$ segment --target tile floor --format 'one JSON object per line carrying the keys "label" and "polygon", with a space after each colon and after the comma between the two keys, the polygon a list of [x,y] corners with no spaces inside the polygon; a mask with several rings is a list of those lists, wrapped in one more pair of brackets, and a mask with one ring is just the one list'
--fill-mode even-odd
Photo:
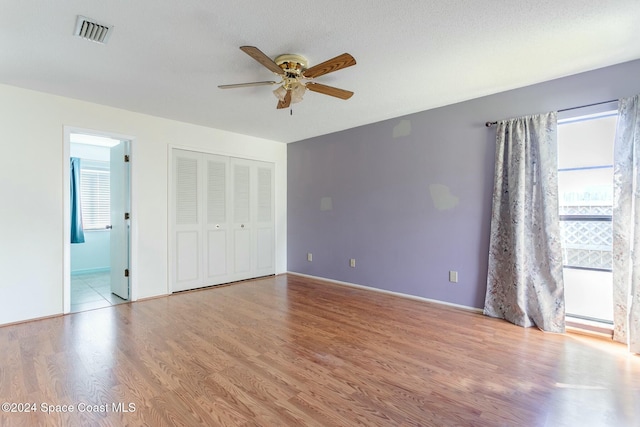
{"label": "tile floor", "polygon": [[77,312],[112,306],[127,302],[127,301],[111,293],[110,286],[110,273],[106,271],[107,272],[71,274],[71,312]]}

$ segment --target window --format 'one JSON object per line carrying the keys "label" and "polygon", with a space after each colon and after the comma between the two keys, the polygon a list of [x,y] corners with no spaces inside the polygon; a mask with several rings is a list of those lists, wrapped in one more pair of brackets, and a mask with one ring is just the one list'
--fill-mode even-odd
{"label": "window", "polygon": [[564,265],[565,299],[567,316],[609,323],[613,321],[612,280],[612,227],[613,175],[613,149],[617,116],[616,111],[558,122],[558,178],[560,223]]}
{"label": "window", "polygon": [[111,223],[110,214],[110,181],[109,162],[83,159],[81,161],[80,179],[81,185],[81,199],[83,226],[84,230],[104,230]]}

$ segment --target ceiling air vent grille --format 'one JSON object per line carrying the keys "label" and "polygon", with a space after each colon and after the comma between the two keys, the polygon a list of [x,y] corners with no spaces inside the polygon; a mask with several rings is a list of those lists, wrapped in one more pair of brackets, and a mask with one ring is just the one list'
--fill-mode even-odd
{"label": "ceiling air vent grille", "polygon": [[107,42],[114,27],[112,26],[99,23],[94,20],[78,15],[77,17],[74,35],[78,36],[87,40],[103,44]]}

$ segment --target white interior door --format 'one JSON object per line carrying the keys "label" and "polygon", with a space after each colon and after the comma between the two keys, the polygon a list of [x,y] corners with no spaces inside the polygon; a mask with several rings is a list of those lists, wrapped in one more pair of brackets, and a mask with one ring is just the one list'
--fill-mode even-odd
{"label": "white interior door", "polygon": [[173,278],[172,291],[174,292],[197,288],[203,286],[202,264],[203,260],[203,243],[202,195],[202,180],[200,171],[202,163],[200,154],[193,152],[181,150],[173,150],[173,195],[172,218],[173,228]]}
{"label": "white interior door", "polygon": [[127,301],[130,297],[128,272],[129,266],[129,226],[130,220],[128,219],[130,203],[129,180],[129,162],[124,160],[129,154],[129,141],[124,141],[110,149],[110,201],[111,215],[110,258],[111,292]]}
{"label": "white interior door", "polygon": [[226,283],[275,273],[274,165],[270,163],[178,149],[173,149],[172,154],[170,225],[171,247],[170,260],[172,283],[171,288],[173,292]]}
{"label": "white interior door", "polygon": [[228,251],[230,235],[229,224],[229,205],[228,201],[230,182],[228,178],[228,158],[223,156],[208,155],[204,156],[206,162],[206,201],[205,242],[206,246],[205,255],[205,273],[206,284],[216,284],[223,283],[228,273],[228,262],[229,256]]}
{"label": "white interior door", "polygon": [[256,258],[255,275],[258,276],[270,275],[275,273],[275,209],[274,184],[275,180],[274,175],[274,165],[267,163],[257,163],[256,188],[256,219],[255,223],[256,233],[255,232],[256,243],[253,245],[256,249]]}
{"label": "white interior door", "polygon": [[250,277],[252,268],[252,235],[251,188],[251,171],[250,162],[239,159],[232,159],[233,201],[233,280],[241,280]]}

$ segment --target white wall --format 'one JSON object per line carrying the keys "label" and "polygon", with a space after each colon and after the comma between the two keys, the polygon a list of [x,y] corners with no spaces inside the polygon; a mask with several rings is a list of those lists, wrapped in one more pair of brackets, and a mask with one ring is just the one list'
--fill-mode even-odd
{"label": "white wall", "polygon": [[0,144],[3,149],[0,164],[0,324],[63,313],[63,274],[64,252],[63,184],[64,176],[63,165],[68,164],[64,151],[64,126],[132,136],[132,240],[133,257],[132,273],[136,299],[166,294],[168,290],[167,260],[168,220],[168,154],[170,146],[186,147],[222,154],[274,162],[276,167],[276,273],[286,272],[286,144],[150,116],[0,84]]}
{"label": "white wall", "polygon": [[110,230],[84,230],[84,235],[85,239],[84,243],[74,244],[70,244],[71,265],[71,274],[101,271],[110,271]]}

